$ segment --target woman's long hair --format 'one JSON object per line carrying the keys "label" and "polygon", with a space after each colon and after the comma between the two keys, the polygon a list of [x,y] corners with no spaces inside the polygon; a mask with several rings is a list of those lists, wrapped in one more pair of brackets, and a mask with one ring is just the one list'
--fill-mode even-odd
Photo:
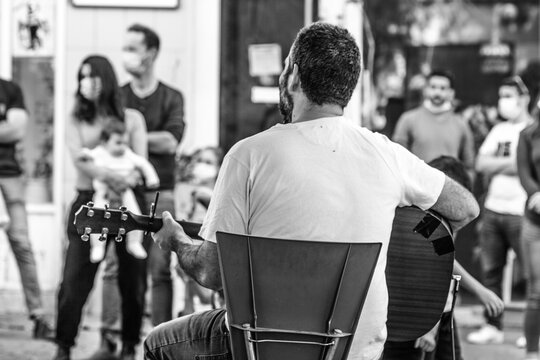
{"label": "woman's long hair", "polygon": [[[109,60],[102,56],[96,55],[91,55],[84,59],[79,69],[77,76],[77,90],[75,96],[76,101],[73,113],[77,120],[92,123],[98,114],[98,106],[99,108],[99,113],[108,116],[112,116],[124,121],[124,108],[118,82],[113,68]],[[97,102],[90,101],[82,96],[80,90],[80,82],[82,78],[82,67],[87,64],[91,70],[91,76],[100,78],[102,86],[100,95]]]}

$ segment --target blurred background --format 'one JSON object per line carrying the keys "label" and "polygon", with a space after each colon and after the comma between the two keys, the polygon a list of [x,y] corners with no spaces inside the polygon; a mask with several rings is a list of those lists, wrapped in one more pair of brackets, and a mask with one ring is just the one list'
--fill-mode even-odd
{"label": "blurred background", "polygon": [[[73,196],[75,174],[65,147],[65,125],[72,109],[77,85],[77,69],[83,58],[90,54],[103,54],[111,60],[122,85],[130,79],[121,65],[122,40],[126,29],[135,22],[147,25],[160,34],[162,45],[156,67],[158,79],[182,91],[185,99],[186,132],[178,150],[179,157],[204,146],[220,146],[225,152],[239,140],[259,132],[281,121],[278,109],[278,78],[294,37],[302,26],[319,20],[341,25],[349,29],[363,50],[364,71],[346,114],[363,126],[390,136],[400,115],[420,103],[426,75],[434,68],[447,68],[456,76],[457,111],[463,112],[473,128],[478,123],[488,126],[494,116],[498,83],[508,75],[519,74],[528,86],[533,100],[538,97],[540,78],[539,32],[539,3],[535,0],[497,1],[493,0],[150,0],[0,0],[0,77],[15,80],[22,87],[31,121],[21,152],[28,184],[27,197],[30,233],[36,254],[43,290],[54,292],[59,282],[64,244],[64,225],[67,203]],[[0,290],[21,297],[19,275],[7,241],[0,241]],[[473,225],[458,238],[457,257],[472,274],[478,276],[478,263],[475,257],[476,233]],[[522,296],[519,268],[517,264],[509,274],[505,301],[519,306]],[[23,301],[11,301],[8,306],[23,310]],[[479,130],[474,133],[479,146],[486,133]]]}

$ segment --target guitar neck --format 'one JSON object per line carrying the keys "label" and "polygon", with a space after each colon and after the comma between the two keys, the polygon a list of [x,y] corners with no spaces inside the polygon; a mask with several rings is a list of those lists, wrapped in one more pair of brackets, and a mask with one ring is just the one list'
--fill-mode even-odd
{"label": "guitar neck", "polygon": [[[163,223],[162,218],[158,217],[154,217],[150,223],[150,217],[145,215],[133,215],[133,217],[138,226],[137,225],[138,229],[151,232],[157,232],[162,227]],[[201,228],[202,224],[196,223],[180,220],[174,220],[181,225],[185,233],[191,238],[196,239],[203,240],[198,234]]]}

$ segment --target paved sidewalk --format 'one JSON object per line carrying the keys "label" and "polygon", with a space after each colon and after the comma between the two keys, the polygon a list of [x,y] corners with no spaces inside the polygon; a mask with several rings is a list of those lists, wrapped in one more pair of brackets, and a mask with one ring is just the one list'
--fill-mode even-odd
{"label": "paved sidewalk", "polygon": [[[465,360],[523,360],[524,350],[515,347],[515,340],[520,336],[523,318],[523,310],[507,310],[505,316],[505,342],[500,345],[487,345],[481,346],[468,344],[464,340],[467,334],[482,324],[481,307],[474,305],[467,305],[456,308],[456,321],[459,327],[463,350]],[[31,339],[32,323],[25,314],[20,312],[10,312],[9,302],[13,305],[14,299],[6,303],[7,298],[0,293],[0,332],[0,360],[47,360],[52,358],[55,352],[55,346],[48,342]],[[73,349],[72,356],[74,360],[84,359],[91,355],[97,348],[99,344],[99,321],[96,315],[86,315],[81,331],[77,340],[77,346]],[[45,298],[48,309],[52,313],[54,301],[54,294],[48,294]],[[147,331],[151,328],[147,318],[143,330]],[[141,347],[139,345],[137,358],[142,359]]]}

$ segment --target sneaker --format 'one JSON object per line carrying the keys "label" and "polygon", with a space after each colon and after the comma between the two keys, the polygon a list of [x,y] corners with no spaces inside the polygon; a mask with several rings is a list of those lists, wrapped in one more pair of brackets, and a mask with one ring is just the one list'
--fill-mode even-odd
{"label": "sneaker", "polygon": [[521,348],[525,348],[527,343],[526,340],[525,336],[520,336],[516,341],[516,347]]}
{"label": "sneaker", "polygon": [[45,340],[54,341],[55,337],[55,332],[49,324],[43,317],[39,317],[34,319],[34,323],[33,336],[34,339],[40,339]]}
{"label": "sneaker", "polygon": [[503,331],[499,330],[494,326],[487,324],[478,330],[478,331],[470,333],[467,337],[467,340],[469,343],[482,345],[483,344],[499,344],[503,343],[504,339],[504,335]]}
{"label": "sneaker", "polygon": [[57,352],[53,359],[54,360],[71,360],[70,352],[70,348],[60,347],[60,345],[57,349]]}

